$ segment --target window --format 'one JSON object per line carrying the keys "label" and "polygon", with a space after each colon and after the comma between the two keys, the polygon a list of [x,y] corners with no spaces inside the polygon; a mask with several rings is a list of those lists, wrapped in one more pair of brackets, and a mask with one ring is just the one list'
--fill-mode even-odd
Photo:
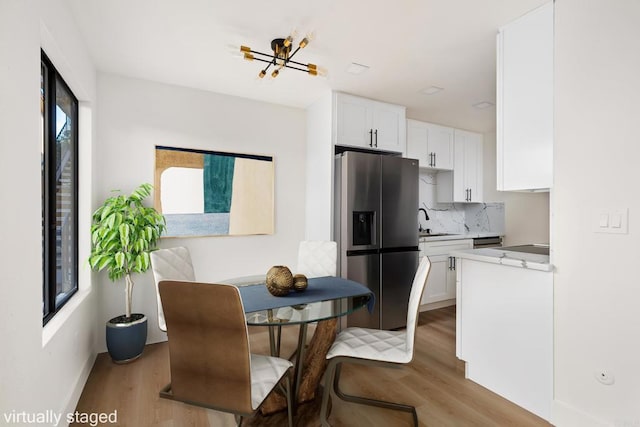
{"label": "window", "polygon": [[43,51],[41,57],[41,95],[42,151],[41,161],[42,175],[42,219],[43,241],[43,324],[47,323],[78,289],[78,253],[77,249],[78,237],[78,163],[78,101]]}

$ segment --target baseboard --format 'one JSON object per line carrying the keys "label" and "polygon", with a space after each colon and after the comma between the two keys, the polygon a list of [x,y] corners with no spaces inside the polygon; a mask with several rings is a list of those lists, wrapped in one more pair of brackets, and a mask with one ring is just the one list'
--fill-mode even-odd
{"label": "baseboard", "polygon": [[603,427],[608,426],[611,424],[599,419],[598,419],[587,413],[564,402],[555,399],[553,403],[551,423],[555,426],[560,427]]}
{"label": "baseboard", "polygon": [[454,298],[455,299],[450,299],[431,303],[422,305],[419,307],[419,311],[422,312],[433,310],[450,306],[455,305],[456,305],[456,299]]}
{"label": "baseboard", "polygon": [[[75,385],[67,401],[66,407],[60,412],[64,414],[61,423],[65,423],[65,418],[66,414],[74,413],[76,409],[79,400],[83,391],[96,359],[98,353],[92,353],[87,359],[79,375]],[[60,424],[61,427],[64,424]]]}

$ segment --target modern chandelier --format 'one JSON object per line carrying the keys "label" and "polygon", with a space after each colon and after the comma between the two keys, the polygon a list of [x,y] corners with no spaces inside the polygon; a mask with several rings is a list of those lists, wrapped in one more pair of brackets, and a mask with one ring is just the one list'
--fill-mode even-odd
{"label": "modern chandelier", "polygon": [[292,60],[298,51],[308,45],[309,40],[306,36],[300,41],[297,48],[292,52],[293,37],[289,36],[285,38],[277,38],[271,41],[271,48],[274,54],[268,54],[261,52],[255,51],[246,46],[241,46],[240,50],[244,55],[244,59],[251,61],[255,60],[267,63],[269,64],[257,75],[263,79],[271,66],[274,67],[270,77],[274,78],[278,76],[282,68],[289,68],[305,72],[313,76],[318,75],[317,65],[310,63],[303,63]]}

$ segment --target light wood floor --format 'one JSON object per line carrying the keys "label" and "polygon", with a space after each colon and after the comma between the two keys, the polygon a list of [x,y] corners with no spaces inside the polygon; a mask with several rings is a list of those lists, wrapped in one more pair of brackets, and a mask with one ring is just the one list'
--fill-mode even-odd
{"label": "light wood floor", "polygon": [[[344,365],[341,384],[344,392],[415,405],[421,426],[550,426],[545,421],[478,385],[464,378],[464,366],[455,356],[455,306],[421,313],[417,330],[415,360],[408,366],[396,369],[351,365]],[[77,407],[80,412],[112,412],[118,409],[118,425],[134,427],[155,426],[178,427],[187,426],[218,427],[235,426],[233,415],[213,411],[159,398],[158,391],[169,382],[169,360],[167,343],[148,345],[139,361],[126,365],[114,365],[106,354],[99,354]],[[348,403],[335,399],[329,421],[336,427],[379,426],[411,426],[410,414]],[[250,330],[252,352],[268,354],[268,336],[263,327]],[[293,351],[297,338],[297,327],[285,328],[282,355]],[[249,425],[283,425],[284,416],[277,414],[270,419],[257,418],[250,421]],[[298,418],[297,426],[314,426],[319,424]],[[307,404],[313,406],[309,409],[317,410],[318,402]]]}

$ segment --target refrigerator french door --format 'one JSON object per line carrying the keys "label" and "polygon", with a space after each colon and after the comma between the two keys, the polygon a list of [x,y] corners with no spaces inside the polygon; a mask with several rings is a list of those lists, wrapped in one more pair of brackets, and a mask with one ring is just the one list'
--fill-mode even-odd
{"label": "refrigerator french door", "polygon": [[339,246],[339,270],[341,276],[363,283],[371,289],[376,299],[374,313],[360,310],[348,316],[347,325],[383,329],[397,329],[405,326],[409,296],[413,279],[418,263],[418,239],[417,224],[418,192],[418,162],[413,159],[357,152],[346,152],[336,156],[335,171],[335,200],[334,237]]}

